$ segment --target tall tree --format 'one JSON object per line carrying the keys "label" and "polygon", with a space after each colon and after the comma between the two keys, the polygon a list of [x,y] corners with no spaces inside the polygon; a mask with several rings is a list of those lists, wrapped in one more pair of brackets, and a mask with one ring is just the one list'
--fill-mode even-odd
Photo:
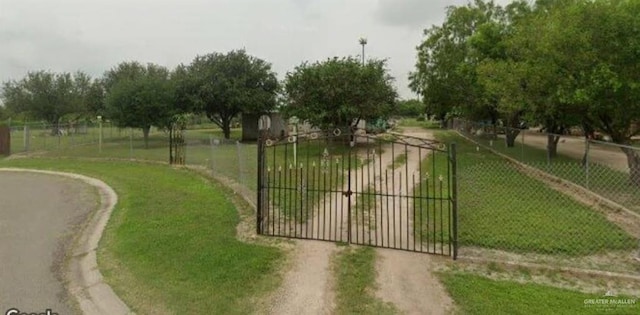
{"label": "tall tree", "polygon": [[286,105],[285,110],[288,116],[295,116],[310,123],[315,126],[323,128],[330,128],[337,127],[342,128],[355,127],[361,119],[370,120],[387,117],[394,109],[397,93],[392,85],[393,79],[389,74],[384,60],[370,60],[364,65],[356,58],[350,57],[342,58],[338,57],[311,64],[305,63],[295,68],[293,72],[287,73],[285,86],[286,98]]}
{"label": "tall tree", "polygon": [[420,101],[416,99],[410,99],[398,101],[396,109],[394,112],[394,114],[406,117],[417,117],[426,113],[425,104]]}
{"label": "tall tree", "polygon": [[425,38],[418,48],[416,70],[410,74],[410,88],[421,95],[429,111],[435,113],[439,119],[443,119],[449,113],[455,112],[472,119],[491,119],[495,124],[497,120],[496,103],[494,99],[487,97],[484,86],[478,83],[477,66],[487,58],[499,59],[504,58],[504,49],[502,41],[507,32],[508,21],[526,12],[526,3],[519,1],[513,3],[506,10],[492,1],[477,0],[462,6],[452,6],[447,9],[447,16],[443,24],[424,30]]}
{"label": "tall tree", "polygon": [[[576,28],[586,32],[584,36],[590,47],[589,51],[590,62],[580,63],[581,67],[574,73],[581,84],[566,94],[572,97],[574,101],[588,104],[588,112],[596,128],[611,136],[612,142],[629,146],[632,138],[640,133],[640,48],[640,0],[602,0],[600,1],[581,1],[576,5],[569,7],[581,17]],[[640,152],[626,147],[621,148],[627,157],[631,182],[640,187]]]}
{"label": "tall tree", "polygon": [[175,113],[175,89],[170,77],[170,73],[166,68],[152,64],[145,66],[135,63],[123,63],[106,73],[104,81],[107,88],[107,92],[105,100],[105,115],[120,127],[139,128],[143,130],[145,147],[148,147],[149,134],[151,126],[166,128],[170,127],[171,119]]}
{"label": "tall tree", "polygon": [[2,98],[3,102],[8,109],[15,113],[22,113],[33,119],[43,120],[52,126],[52,133],[57,133],[62,118],[70,114],[81,115],[86,112],[86,102],[84,102],[86,83],[90,79],[86,74],[79,72],[74,74],[66,73],[55,73],[47,71],[29,72],[26,77],[19,81],[8,81],[3,84],[2,91]]}
{"label": "tall tree", "polygon": [[191,107],[206,114],[208,118],[222,129],[225,137],[230,138],[231,121],[241,113],[253,113],[257,114],[269,112],[275,107],[279,85],[276,75],[271,69],[271,65],[263,60],[249,55],[243,50],[236,50],[225,54],[214,53],[196,57],[188,67],[179,69],[182,78],[178,84],[178,98],[182,101],[191,103]]}

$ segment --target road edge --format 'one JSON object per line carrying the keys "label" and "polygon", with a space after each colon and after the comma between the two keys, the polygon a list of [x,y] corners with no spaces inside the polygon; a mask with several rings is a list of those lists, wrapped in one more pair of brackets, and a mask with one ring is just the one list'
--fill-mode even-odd
{"label": "road edge", "polygon": [[97,210],[87,220],[77,236],[70,252],[70,258],[66,267],[66,274],[67,288],[71,296],[75,298],[83,314],[94,315],[123,315],[134,314],[124,302],[118,297],[110,286],[104,282],[104,279],[97,266],[97,250],[99,242],[113,210],[118,201],[118,196],[112,188],[99,179],[73,173],[17,168],[0,168],[0,171],[14,172],[37,173],[65,177],[81,181],[97,189],[100,197],[100,202]]}

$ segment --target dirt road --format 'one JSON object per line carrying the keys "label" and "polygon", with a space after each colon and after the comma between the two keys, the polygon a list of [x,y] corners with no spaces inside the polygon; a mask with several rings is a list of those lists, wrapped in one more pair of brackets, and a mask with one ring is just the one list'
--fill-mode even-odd
{"label": "dirt road", "polygon": [[[591,162],[609,166],[609,167],[626,172],[629,172],[626,155],[621,150],[613,146],[595,143],[590,144],[589,158]],[[582,159],[585,148],[585,140],[581,138],[568,136],[562,137],[558,145],[558,153],[577,159]],[[524,144],[541,149],[546,149],[547,143],[547,139],[546,135],[531,131],[528,131],[524,136]],[[522,143],[522,136],[518,136],[517,142]]]}
{"label": "dirt road", "polygon": [[[320,202],[314,211],[314,216],[306,222],[290,227],[294,234],[312,230],[312,235],[334,240],[354,240],[363,242],[374,240],[380,244],[389,246],[389,242],[393,242],[394,247],[410,249],[416,244],[413,239],[413,233],[409,233],[413,209],[409,207],[409,201],[402,198],[393,198],[392,213],[388,213],[379,201],[375,216],[380,218],[373,229],[360,229],[358,225],[367,224],[363,218],[351,217],[351,229],[343,222],[349,222],[346,203],[351,202],[351,209],[357,208],[358,198],[352,198],[337,192],[329,196]],[[441,285],[431,272],[431,256],[424,254],[379,249],[376,267],[378,276],[376,296],[382,300],[393,303],[403,314],[445,314],[451,307],[452,302]],[[290,269],[285,276],[283,286],[275,295],[271,314],[331,314],[335,306],[332,282],[333,276],[330,264],[331,258],[336,252],[335,244],[312,241],[297,241],[297,247]],[[421,160],[427,156],[417,148],[403,146],[406,163],[399,171],[391,173],[390,177],[376,172],[372,168],[387,170],[398,155],[391,148],[387,147],[367,164],[358,169],[352,170],[350,181],[345,183],[341,191],[347,191],[350,185],[360,192],[372,189],[379,191],[384,188],[385,194],[406,195],[413,189],[415,177],[408,177],[408,174],[414,174],[419,167]],[[406,129],[405,134],[422,138],[433,137],[428,131],[421,129]],[[363,160],[371,157],[362,156]]]}
{"label": "dirt road", "polygon": [[[377,297],[384,301],[391,302],[404,314],[445,314],[452,308],[452,301],[439,281],[431,272],[433,261],[431,255],[414,253],[385,249],[378,249],[378,259],[376,263],[378,289],[376,293]],[[393,220],[394,226],[392,231],[396,234],[393,241],[399,241],[400,248],[415,249],[414,233],[405,233],[412,226],[413,210],[408,202],[403,202],[402,197],[394,209]],[[413,176],[407,174],[414,174],[418,171],[421,160],[425,158],[417,148],[409,148],[407,152],[406,164],[403,172],[398,172],[393,181],[398,185],[393,185],[392,193],[398,195],[408,195],[415,185]],[[405,128],[404,135],[426,139],[433,139],[433,135],[429,131],[419,128]],[[384,185],[385,180],[381,178],[381,184]],[[380,232],[387,233],[383,227]]]}
{"label": "dirt road", "polygon": [[64,260],[75,230],[96,205],[97,197],[89,186],[70,179],[41,174],[9,172],[1,171],[0,176],[0,280],[0,313],[4,314],[11,307],[26,313],[43,313],[47,308],[58,314],[74,314],[78,312],[70,301],[63,284]]}

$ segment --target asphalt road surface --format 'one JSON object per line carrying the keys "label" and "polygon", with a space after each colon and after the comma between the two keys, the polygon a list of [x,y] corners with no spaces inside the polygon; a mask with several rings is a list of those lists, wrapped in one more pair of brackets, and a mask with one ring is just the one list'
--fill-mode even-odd
{"label": "asphalt road surface", "polygon": [[77,309],[64,288],[64,270],[65,256],[72,243],[74,234],[92,210],[96,208],[98,197],[93,188],[79,181],[66,178],[42,174],[0,171],[0,315],[4,315],[8,309],[14,308],[26,313],[44,313],[47,308],[60,315],[67,314],[78,314]]}

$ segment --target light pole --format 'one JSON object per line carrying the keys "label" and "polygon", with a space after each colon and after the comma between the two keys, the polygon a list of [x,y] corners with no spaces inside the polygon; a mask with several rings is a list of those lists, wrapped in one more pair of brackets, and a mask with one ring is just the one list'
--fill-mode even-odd
{"label": "light pole", "polygon": [[367,44],[367,39],[363,37],[362,36],[359,40],[359,44],[362,45],[362,63],[364,66],[365,62],[365,47]]}
{"label": "light pole", "polygon": [[97,118],[99,125],[99,152],[101,155],[102,151],[102,140],[103,135],[102,128],[102,116],[97,116]]}
{"label": "light pole", "polygon": [[290,118],[290,124],[292,124],[294,128],[293,133],[293,146],[294,164],[297,168],[297,152],[298,132],[298,127],[299,119],[295,116],[294,116]]}

